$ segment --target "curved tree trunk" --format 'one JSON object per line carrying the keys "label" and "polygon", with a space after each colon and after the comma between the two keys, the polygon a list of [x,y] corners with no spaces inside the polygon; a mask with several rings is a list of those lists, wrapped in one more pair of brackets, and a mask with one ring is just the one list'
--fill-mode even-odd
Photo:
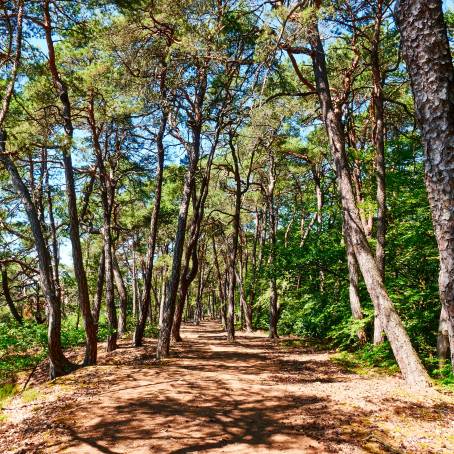
{"label": "curved tree trunk", "polygon": [[44,19],[43,23],[48,51],[49,56],[48,61],[51,76],[54,87],[59,97],[62,107],[62,111],[63,123],[66,140],[62,147],[63,161],[70,228],[70,234],[74,271],[78,289],[79,304],[84,320],[84,324],[86,339],[86,343],[84,365],[89,365],[96,364],[97,356],[97,330],[91,312],[88,285],[84,265],[80,239],[79,222],[74,176],[71,153],[73,137],[73,127],[71,113],[71,105],[66,84],[62,80],[58,71],[52,35],[52,27],[51,18],[49,10],[49,0],[45,0],[43,7]]}
{"label": "curved tree trunk", "polygon": [[[163,142],[168,120],[168,114],[164,109],[161,113],[160,125],[156,140],[157,152],[156,192],[150,224],[150,233],[148,239],[148,244],[145,262],[146,269],[144,279],[143,290],[139,310],[139,317],[136,326],[133,338],[133,342],[134,346],[138,347],[142,345],[146,322],[150,310],[151,302],[151,292],[153,269],[153,264],[156,247],[156,243],[159,220],[159,216],[162,194],[163,175],[164,169],[165,148]],[[165,70],[162,76],[162,80],[161,84],[165,83]],[[160,321],[162,316],[162,311],[160,311]]]}
{"label": "curved tree trunk", "polygon": [[48,314],[48,340],[49,374],[51,379],[65,374],[73,370],[75,366],[69,362],[63,353],[61,345],[61,302],[56,295],[52,277],[52,268],[50,256],[40,222],[38,213],[34,204],[30,193],[27,187],[22,180],[16,167],[9,156],[6,152],[6,133],[0,130],[0,160],[4,165],[10,176],[14,187],[18,194],[21,198],[25,208],[35,243],[35,246],[38,257],[38,261],[40,276],[40,285],[47,304]]}
{"label": "curved tree trunk", "polygon": [[22,315],[18,312],[10,293],[8,281],[8,274],[6,268],[0,265],[2,284],[3,295],[4,295],[7,305],[13,317],[19,324],[23,324],[23,319]]}
{"label": "curved tree trunk", "polygon": [[370,296],[375,307],[379,312],[383,328],[388,339],[403,376],[410,385],[424,387],[429,386],[430,380],[428,375],[411,344],[410,339],[394,306],[387,293],[374,256],[371,250],[361,221],[361,217],[356,203],[352,185],[348,160],[345,149],[345,142],[343,128],[339,113],[335,112],[331,97],[326,67],[325,54],[317,25],[315,22],[311,28],[310,42],[312,50],[312,59],[317,91],[324,121],[336,170],[337,183],[345,216],[345,228],[347,239],[351,243]]}

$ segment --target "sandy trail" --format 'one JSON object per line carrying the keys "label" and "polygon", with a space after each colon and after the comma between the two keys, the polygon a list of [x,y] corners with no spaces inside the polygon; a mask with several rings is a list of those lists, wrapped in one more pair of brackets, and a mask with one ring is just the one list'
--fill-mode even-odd
{"label": "sandy trail", "polygon": [[150,341],[141,349],[121,348],[112,354],[101,354],[99,366],[79,370],[70,376],[61,378],[53,385],[40,385],[40,398],[27,407],[16,400],[10,409],[12,421],[3,428],[3,452],[90,453],[296,453],[416,452],[441,453],[454,452],[454,403],[453,397],[434,393],[418,394],[408,389],[400,378],[383,376],[359,376],[347,372],[331,361],[328,353],[288,347],[289,341],[284,339],[273,345],[263,333],[239,334],[235,345],[228,344],[217,322],[206,322],[199,326],[185,326],[183,332],[184,342],[174,348],[172,358],[160,363],[154,360],[154,342]]}

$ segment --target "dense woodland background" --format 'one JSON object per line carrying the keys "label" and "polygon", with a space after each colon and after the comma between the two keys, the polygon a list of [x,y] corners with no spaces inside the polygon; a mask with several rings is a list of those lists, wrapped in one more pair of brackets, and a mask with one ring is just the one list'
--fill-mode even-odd
{"label": "dense woodland background", "polygon": [[[439,290],[439,249],[452,258],[453,219],[437,215],[437,198],[430,208],[425,181],[431,195],[437,194],[428,161],[431,134],[444,140],[430,125],[449,135],[450,121],[444,129],[433,112],[445,106],[419,78],[447,84],[448,115],[454,99],[452,62],[446,38],[454,28],[454,16],[437,1],[402,1],[400,7],[390,0],[300,1],[222,0],[122,1],[5,0],[0,2],[0,91],[3,102],[0,119],[0,259],[2,290],[0,297],[0,383],[14,383],[16,373],[49,357],[51,379],[74,369],[63,348],[86,344],[85,365],[96,363],[96,341],[104,341],[111,352],[121,336],[140,346],[144,336],[159,336],[157,357],[168,356],[171,337],[178,341],[181,320],[198,323],[205,318],[220,319],[232,343],[237,330],[268,329],[271,338],[292,333],[351,353],[345,359],[401,371],[410,383],[426,384],[425,367],[432,377],[452,384],[448,334],[454,320],[453,267]],[[452,169],[437,181],[449,202],[440,202],[454,217]],[[433,232],[439,220],[450,221],[450,227]],[[444,157],[451,163],[454,152],[446,145]],[[439,67],[429,59],[445,58]],[[441,312],[440,291],[447,310]],[[411,41],[416,29],[418,44]]]}

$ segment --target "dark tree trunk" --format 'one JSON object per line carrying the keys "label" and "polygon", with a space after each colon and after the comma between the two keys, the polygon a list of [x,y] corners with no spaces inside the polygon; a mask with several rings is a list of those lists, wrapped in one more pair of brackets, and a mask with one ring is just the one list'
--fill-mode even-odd
{"label": "dark tree trunk", "polygon": [[10,293],[7,269],[0,265],[1,274],[2,280],[2,286],[3,294],[5,298],[7,305],[13,317],[19,324],[23,324],[23,319],[22,315],[18,312]]}
{"label": "dark tree trunk", "polygon": [[245,295],[244,291],[243,280],[242,262],[240,260],[240,272],[236,276],[238,284],[240,297],[240,305],[243,311],[246,332],[253,332],[252,325],[252,306],[248,302]]}
{"label": "dark tree trunk", "polygon": [[339,192],[341,197],[342,208],[345,213],[345,225],[347,240],[351,243],[367,288],[375,308],[379,311],[381,322],[403,376],[410,385],[425,387],[430,385],[429,377],[411,344],[409,337],[387,293],[374,256],[371,250],[361,221],[361,217],[355,201],[349,165],[346,153],[343,127],[340,117],[340,112],[336,112],[333,107],[326,68],[325,54],[316,22],[315,22],[311,30],[310,42],[312,49],[312,60],[317,92],[335,166]]}
{"label": "dark tree trunk", "polygon": [[105,278],[105,253],[103,248],[100,258],[98,267],[97,280],[97,286],[96,293],[94,301],[92,313],[95,324],[98,326],[99,322],[100,310],[102,302],[103,293]]}
{"label": "dark tree trunk", "polygon": [[268,265],[270,274],[269,285],[270,292],[269,311],[269,336],[272,340],[278,338],[277,328],[278,318],[278,298],[276,277],[275,262],[277,236],[277,211],[275,203],[275,194],[274,194],[276,179],[275,159],[271,147],[268,152],[268,184],[266,191],[267,208],[269,223],[269,252]]}
{"label": "dark tree trunk", "polygon": [[[207,199],[211,172],[211,168],[216,148],[219,140],[220,129],[218,126],[207,161],[204,178],[203,176],[200,187],[200,194],[197,199],[195,187],[192,195],[193,205],[193,216],[190,231],[188,244],[185,253],[185,263],[182,274],[172,330],[172,335],[175,341],[181,342],[180,330],[184,308],[187,298],[187,293],[191,284],[197,275],[199,266],[198,251],[197,249],[200,236],[201,225],[204,217],[205,204]],[[191,260],[193,266],[189,269]]]}
{"label": "dark tree trunk", "polygon": [[216,241],[214,237],[212,237],[212,242],[214,262],[217,275],[218,286],[219,296],[220,317],[222,325],[226,330],[226,317],[225,306],[226,308],[225,302],[226,298],[224,288],[222,275],[219,262],[216,245]]}
{"label": "dark tree trunk", "polygon": [[200,139],[200,128],[195,135],[195,142],[193,145],[195,151],[190,158],[189,167],[186,174],[178,218],[177,229],[173,252],[173,260],[171,274],[168,286],[167,297],[164,304],[162,319],[162,326],[160,332],[157,349],[157,359],[163,358],[169,355],[171,331],[175,312],[175,307],[181,272],[181,264],[183,252],[187,221],[189,207],[191,194],[194,188],[196,171],[199,157]]}
{"label": "dark tree trunk", "polygon": [[62,116],[64,129],[66,140],[62,148],[64,172],[65,173],[66,191],[70,229],[70,236],[72,248],[73,266],[78,289],[79,304],[84,320],[84,325],[86,337],[86,343],[84,365],[89,365],[96,364],[97,354],[97,333],[96,326],[92,317],[90,305],[88,284],[84,267],[79,228],[79,221],[77,209],[77,202],[71,153],[73,134],[73,128],[71,114],[71,105],[67,88],[64,82],[62,81],[58,72],[55,55],[54,46],[52,38],[52,27],[49,9],[49,1],[45,0],[43,9],[44,15],[44,28],[49,57],[48,61],[53,84],[62,105]]}
{"label": "dark tree trunk", "polygon": [[396,6],[396,13],[401,36],[403,55],[408,68],[418,121],[421,129],[425,153],[425,179],[440,258],[439,289],[441,303],[446,312],[452,364],[454,368],[454,141],[454,71],[445,21],[443,16],[441,0],[401,0]]}
{"label": "dark tree trunk", "polygon": [[47,159],[47,151],[46,149],[43,165],[45,165],[45,172],[44,179],[45,181],[48,209],[49,224],[51,237],[52,263],[52,267],[55,290],[58,297],[61,301],[61,287],[59,275],[59,248],[57,234],[57,229],[56,227],[53,209],[53,202],[51,188],[49,182],[49,173]]}
{"label": "dark tree trunk", "polygon": [[106,289],[105,293],[107,318],[109,323],[109,333],[107,341],[107,352],[111,352],[117,348],[118,330],[118,322],[116,309],[115,305],[114,284],[112,250],[112,242],[110,224],[110,211],[109,206],[103,206],[104,215],[104,219],[102,231],[103,237],[103,245],[105,261],[105,283]]}
{"label": "dark tree trunk", "polygon": [[174,245],[172,266],[167,295],[163,310],[162,326],[159,336],[156,355],[158,359],[169,356],[172,326],[174,318],[176,301],[180,282],[182,258],[183,254],[187,223],[188,213],[191,197],[195,188],[195,179],[200,155],[202,126],[204,120],[202,111],[207,88],[207,75],[204,68],[199,70],[197,87],[195,91],[194,100],[191,104],[192,111],[190,113],[191,121],[192,143],[188,144],[187,148],[189,156],[189,164],[186,173],[177,224],[177,230]]}
{"label": "dark tree trunk", "polygon": [[[159,215],[161,202],[165,152],[164,142],[164,137],[167,125],[168,115],[167,111],[162,109],[160,125],[156,140],[157,150],[157,159],[156,186],[155,199],[150,224],[150,233],[148,239],[148,244],[146,258],[146,267],[144,279],[143,288],[139,311],[139,316],[135,330],[133,340],[134,346],[138,347],[142,345],[146,322],[151,304],[151,290],[153,271],[153,264],[156,247],[156,243],[159,221]],[[165,83],[165,70],[164,72],[161,84]],[[160,320],[162,315],[161,311]]]}
{"label": "dark tree trunk", "polygon": [[30,193],[27,187],[22,180],[16,167],[9,156],[6,152],[6,133],[0,130],[0,160],[4,165],[10,176],[14,187],[23,202],[35,243],[36,253],[37,251],[40,276],[40,285],[46,301],[48,310],[48,350],[50,374],[50,378],[53,379],[69,372],[75,368],[65,357],[61,346],[61,302],[56,295],[51,272],[52,268],[50,256],[41,226],[38,213],[34,204]]}
{"label": "dark tree trunk", "polygon": [[105,278],[106,292],[105,290],[107,316],[109,324],[109,333],[107,341],[107,351],[110,352],[117,348],[118,330],[118,322],[115,303],[113,263],[113,245],[111,228],[114,190],[112,186],[111,176],[107,171],[99,137],[100,132],[95,122],[94,101],[93,96],[89,99],[88,111],[88,115],[99,174],[99,182],[101,191],[101,201],[103,213],[103,224],[102,231],[104,258]]}

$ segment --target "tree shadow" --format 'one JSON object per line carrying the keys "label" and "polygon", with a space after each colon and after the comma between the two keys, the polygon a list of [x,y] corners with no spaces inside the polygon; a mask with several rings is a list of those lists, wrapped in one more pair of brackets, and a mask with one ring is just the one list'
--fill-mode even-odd
{"label": "tree shadow", "polygon": [[[221,382],[217,388],[208,390],[202,386],[193,385],[191,391],[184,385],[180,390],[182,398],[172,397],[168,395],[132,399],[109,408],[85,409],[81,407],[80,412],[90,411],[100,417],[97,423],[84,429],[67,429],[69,440],[61,447],[77,449],[85,443],[103,452],[115,452],[107,449],[120,443],[142,448],[147,445],[151,452],[169,452],[176,454],[207,451],[239,445],[246,449],[263,448],[284,450],[298,448],[303,452],[317,452],[321,449],[336,452],[336,446],[361,447],[365,431],[351,429],[363,418],[369,416],[367,411],[344,411],[328,399],[310,395],[297,398],[276,395],[256,397],[250,397],[245,389],[232,394],[226,385],[224,395],[220,394],[224,386]],[[185,399],[189,393],[193,399]],[[204,393],[198,400],[198,393]]]}

